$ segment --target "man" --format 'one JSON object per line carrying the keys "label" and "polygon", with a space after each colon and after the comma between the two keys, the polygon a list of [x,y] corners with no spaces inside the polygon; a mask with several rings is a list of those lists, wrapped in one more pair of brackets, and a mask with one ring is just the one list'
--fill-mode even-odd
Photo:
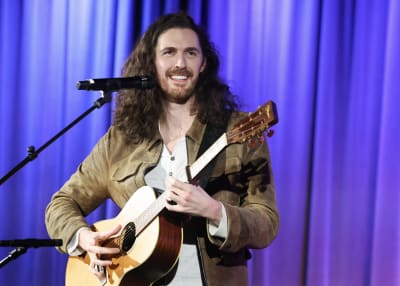
{"label": "man", "polygon": [[208,130],[229,130],[246,115],[235,110],[237,106],[229,89],[218,77],[219,60],[215,50],[207,37],[188,15],[180,13],[163,16],[150,26],[125,64],[123,72],[124,76],[149,75],[156,79],[157,85],[152,91],[126,90],[119,93],[112,126],[73,175],[53,197],[46,211],[46,224],[50,236],[64,239],[65,243],[60,250],[76,256],[87,252],[91,272],[102,282],[107,280],[107,269],[113,265],[111,257],[120,254],[119,247],[107,247],[103,245],[106,240],[118,234],[123,226],[116,225],[104,231],[94,232],[83,219],[109,197],[122,208],[134,192],[146,184],[165,193],[165,207],[171,216],[180,218],[184,231],[183,243],[178,263],[158,284],[169,285],[248,285],[248,276],[246,262],[250,257],[249,248],[263,248],[269,245],[277,234],[279,222],[269,152],[266,144],[262,141],[251,147],[246,143],[229,145],[209,167],[208,175],[200,176],[200,181],[193,182],[184,171],[186,166],[193,164],[204,141]]}

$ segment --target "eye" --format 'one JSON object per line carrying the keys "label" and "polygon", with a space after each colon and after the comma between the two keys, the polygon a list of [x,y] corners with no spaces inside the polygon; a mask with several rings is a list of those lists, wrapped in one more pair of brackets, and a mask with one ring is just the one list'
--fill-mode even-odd
{"label": "eye", "polygon": [[166,49],[162,51],[161,54],[166,56],[170,56],[173,55],[174,52],[173,49]]}
{"label": "eye", "polygon": [[188,56],[193,57],[197,57],[199,53],[198,52],[196,49],[189,49],[191,50],[187,50],[186,52]]}

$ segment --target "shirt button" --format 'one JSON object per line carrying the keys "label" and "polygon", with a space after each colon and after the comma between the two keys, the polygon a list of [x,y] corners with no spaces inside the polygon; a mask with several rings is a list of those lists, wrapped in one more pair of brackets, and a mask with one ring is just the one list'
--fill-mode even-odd
{"label": "shirt button", "polygon": [[170,160],[173,161],[175,160],[175,157],[173,156],[171,156]]}
{"label": "shirt button", "polygon": [[172,176],[173,174],[173,172],[169,172],[169,176]]}

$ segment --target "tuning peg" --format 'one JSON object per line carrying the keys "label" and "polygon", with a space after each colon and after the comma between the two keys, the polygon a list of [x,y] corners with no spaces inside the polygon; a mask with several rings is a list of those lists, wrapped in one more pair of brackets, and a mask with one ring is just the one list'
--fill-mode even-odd
{"label": "tuning peg", "polygon": [[269,129],[267,132],[267,135],[268,137],[272,137],[274,134],[275,133],[274,130]]}
{"label": "tuning peg", "polygon": [[247,143],[249,149],[251,149],[255,147],[256,147],[257,143],[255,139],[253,138],[251,139],[249,139]]}

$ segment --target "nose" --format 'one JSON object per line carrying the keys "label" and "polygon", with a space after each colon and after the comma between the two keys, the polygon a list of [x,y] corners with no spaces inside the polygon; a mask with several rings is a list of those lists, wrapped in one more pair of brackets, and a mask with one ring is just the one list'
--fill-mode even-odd
{"label": "nose", "polygon": [[186,60],[183,54],[178,54],[176,59],[175,66],[177,68],[182,68],[186,67]]}

